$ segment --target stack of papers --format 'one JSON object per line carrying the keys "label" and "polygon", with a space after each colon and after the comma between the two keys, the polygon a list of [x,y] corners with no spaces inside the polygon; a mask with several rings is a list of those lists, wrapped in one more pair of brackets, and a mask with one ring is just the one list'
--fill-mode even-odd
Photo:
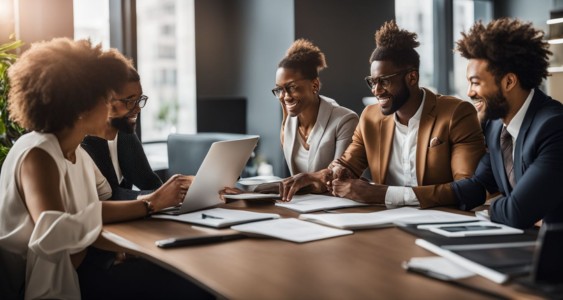
{"label": "stack of papers", "polygon": [[233,229],[245,233],[255,234],[273,237],[289,241],[300,243],[324,239],[346,235],[353,234],[353,231],[335,229],[303,221],[293,218],[288,218],[284,219],[281,219],[256,222],[234,226],[230,227]]}
{"label": "stack of papers", "polygon": [[344,229],[360,229],[390,227],[396,224],[402,225],[409,224],[434,223],[433,224],[456,222],[468,222],[477,221],[476,217],[467,216],[435,210],[423,210],[411,207],[401,207],[403,208],[392,209],[370,213],[343,213],[335,214],[331,213],[327,214],[303,214],[299,216],[300,219],[315,222],[321,224]]}
{"label": "stack of papers", "polygon": [[164,219],[197,224],[212,227],[221,228],[243,223],[272,219],[277,219],[281,217],[277,214],[265,213],[261,213],[239,210],[216,208],[179,215],[153,215],[152,218],[160,219]]}
{"label": "stack of papers", "polygon": [[235,184],[243,190],[249,192],[275,193],[279,193],[279,184],[282,179],[276,176],[257,176],[253,177],[249,177],[241,179]]}
{"label": "stack of papers", "polygon": [[297,211],[303,213],[311,212],[329,209],[345,208],[352,207],[365,206],[369,204],[361,203],[348,199],[330,196],[313,194],[309,194],[305,195],[294,195],[292,201],[288,202],[280,203],[276,203],[277,206],[283,207]]}

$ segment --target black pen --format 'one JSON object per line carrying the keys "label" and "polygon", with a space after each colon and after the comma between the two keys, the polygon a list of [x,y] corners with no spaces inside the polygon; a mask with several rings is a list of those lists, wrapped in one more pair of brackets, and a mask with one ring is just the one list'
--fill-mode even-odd
{"label": "black pen", "polygon": [[467,284],[453,279],[449,276],[426,269],[415,267],[409,266],[407,262],[403,262],[402,267],[409,272],[415,273],[432,279],[448,283],[455,286],[478,293],[484,295],[498,299],[510,299],[510,298],[494,292]]}
{"label": "black pen", "polygon": [[221,217],[215,216],[207,214],[202,213],[201,218],[202,216],[202,219],[210,218],[211,219],[224,219]]}
{"label": "black pen", "polygon": [[163,248],[167,248],[183,246],[188,246],[201,245],[219,242],[235,240],[244,238],[248,237],[246,235],[239,233],[233,234],[218,235],[206,236],[193,237],[179,238],[171,238],[163,240],[159,240],[155,242],[156,246]]}

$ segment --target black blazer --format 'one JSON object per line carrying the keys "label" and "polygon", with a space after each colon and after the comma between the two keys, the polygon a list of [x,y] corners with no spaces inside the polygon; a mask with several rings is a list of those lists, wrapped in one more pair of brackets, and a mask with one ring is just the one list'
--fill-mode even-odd
{"label": "black blazer", "polygon": [[[146,194],[150,193],[161,186],[162,182],[158,175],[153,172],[149,164],[141,143],[136,135],[120,132],[118,132],[117,148],[119,164],[124,178],[120,185],[117,178],[111,159],[107,140],[93,136],[87,136],[83,141],[81,145],[89,154],[108,181],[112,189],[112,194],[111,199],[118,200],[125,200],[136,199],[139,194]],[[142,191],[136,191],[132,190],[132,184],[137,187]]]}
{"label": "black blazer", "polygon": [[485,131],[486,142],[489,150],[481,160],[473,177],[452,183],[452,187],[455,193],[461,209],[469,210],[483,204],[485,200],[485,189],[491,193],[499,191],[503,196],[492,203],[489,212],[492,221],[519,228],[528,228],[541,219],[548,223],[563,222],[563,105],[559,102],[552,99],[539,90],[535,88],[534,96],[527,111],[514,146],[514,176],[516,184],[513,190],[510,185],[504,169],[504,165],[500,143],[500,133],[503,125],[501,120],[494,120],[487,125]]}

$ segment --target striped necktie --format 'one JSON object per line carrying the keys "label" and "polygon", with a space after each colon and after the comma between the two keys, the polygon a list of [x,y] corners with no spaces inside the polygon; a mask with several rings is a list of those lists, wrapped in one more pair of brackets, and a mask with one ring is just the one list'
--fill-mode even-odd
{"label": "striped necktie", "polygon": [[502,152],[504,164],[505,171],[511,185],[514,189],[515,184],[513,169],[513,144],[512,137],[508,131],[507,132],[506,126],[503,126],[500,138],[500,144]]}

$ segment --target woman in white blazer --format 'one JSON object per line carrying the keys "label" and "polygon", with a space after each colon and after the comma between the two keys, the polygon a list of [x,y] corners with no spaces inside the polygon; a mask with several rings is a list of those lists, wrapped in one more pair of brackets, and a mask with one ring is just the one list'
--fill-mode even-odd
{"label": "woman in white blazer", "polygon": [[280,61],[276,74],[276,87],[271,91],[279,99],[283,112],[283,118],[281,128],[281,141],[285,158],[292,176],[293,175],[306,172],[314,172],[327,167],[333,159],[339,158],[351,141],[358,119],[357,114],[351,110],[341,106],[333,99],[319,95],[321,84],[318,73],[326,67],[325,57],[318,47],[306,40],[299,39],[288,49],[285,57]]}

